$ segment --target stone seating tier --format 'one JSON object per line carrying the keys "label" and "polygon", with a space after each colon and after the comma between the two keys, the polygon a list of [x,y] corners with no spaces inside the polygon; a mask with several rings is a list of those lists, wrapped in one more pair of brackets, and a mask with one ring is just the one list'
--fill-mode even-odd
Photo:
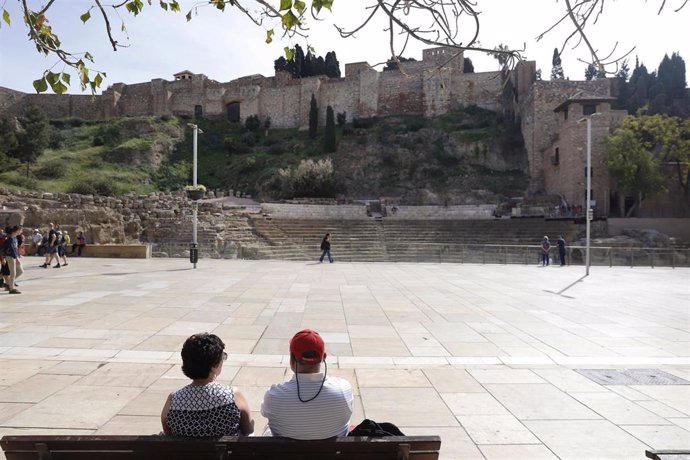
{"label": "stone seating tier", "polygon": [[[449,261],[469,261],[460,245],[496,245],[495,248],[481,249],[505,260],[505,247],[509,245],[530,246],[536,247],[544,234],[552,238],[554,243],[560,233],[569,241],[577,234],[578,226],[569,221],[548,221],[541,219],[485,220],[388,220],[278,219],[254,218],[253,223],[256,233],[265,239],[267,246],[255,248],[255,258],[277,258],[287,260],[310,260],[320,255],[319,244],[326,231],[333,235],[333,254],[341,261],[435,261],[441,259]],[[518,258],[522,260],[529,257],[519,250]]]}

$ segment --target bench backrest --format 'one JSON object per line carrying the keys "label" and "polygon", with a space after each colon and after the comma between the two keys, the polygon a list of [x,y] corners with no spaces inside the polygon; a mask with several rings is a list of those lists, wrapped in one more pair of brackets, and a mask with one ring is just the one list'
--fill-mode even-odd
{"label": "bench backrest", "polygon": [[227,437],[211,440],[184,439],[159,436],[24,436],[5,436],[0,440],[0,444],[8,460],[178,460],[267,460],[271,459],[290,460],[348,460],[438,460],[441,441],[439,436],[416,436],[373,438],[361,437],[344,437],[315,441],[303,441],[274,437]]}

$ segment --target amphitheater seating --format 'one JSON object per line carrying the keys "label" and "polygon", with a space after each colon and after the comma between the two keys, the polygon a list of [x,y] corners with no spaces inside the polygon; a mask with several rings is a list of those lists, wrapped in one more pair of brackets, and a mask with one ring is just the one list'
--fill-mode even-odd
{"label": "amphitheater seating", "polygon": [[[534,251],[525,252],[524,245],[538,245],[543,235],[548,235],[555,242],[559,234],[563,234],[567,240],[575,236],[578,227],[570,221],[535,219],[427,220],[369,219],[334,220],[330,219],[298,219],[257,217],[252,220],[256,234],[265,239],[267,245],[256,249],[255,258],[277,258],[285,260],[312,260],[318,257],[320,241],[325,233],[332,233],[333,256],[339,261],[393,261],[504,262],[506,258],[517,257],[520,262],[532,260]],[[522,246],[518,251],[506,251],[511,245]]]}

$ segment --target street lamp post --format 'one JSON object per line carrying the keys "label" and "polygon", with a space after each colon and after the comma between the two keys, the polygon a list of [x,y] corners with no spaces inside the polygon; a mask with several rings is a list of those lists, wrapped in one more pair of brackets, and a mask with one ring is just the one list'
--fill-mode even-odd
{"label": "street lamp post", "polygon": [[591,221],[593,217],[593,211],[591,208],[591,167],[592,121],[592,117],[599,115],[599,113],[593,113],[582,118],[578,122],[586,121],[587,131],[586,169],[586,202],[585,206],[586,212],[585,216],[586,224],[586,252],[585,256],[586,274],[585,276],[589,276],[590,268],[590,247]]}
{"label": "street lamp post", "polygon": [[[188,123],[189,127],[193,128],[193,186],[197,186],[197,143],[198,133],[204,133],[196,124]],[[198,218],[197,214],[198,208],[198,202],[194,200],[192,201],[193,215],[193,222],[192,241],[190,245],[190,254],[195,251],[198,251],[197,230]],[[192,261],[194,270],[196,267],[197,263],[195,257],[190,257]]]}

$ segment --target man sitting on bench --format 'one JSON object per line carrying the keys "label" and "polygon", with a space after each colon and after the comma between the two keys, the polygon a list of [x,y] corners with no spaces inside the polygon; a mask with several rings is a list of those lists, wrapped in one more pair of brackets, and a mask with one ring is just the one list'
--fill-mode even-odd
{"label": "man sitting on bench", "polygon": [[[268,419],[268,426],[265,435],[280,436],[302,440],[318,440],[347,435],[353,410],[353,394],[351,384],[342,378],[327,377],[326,353],[324,341],[316,331],[305,329],[294,335],[290,342],[290,365],[294,375],[292,379],[284,383],[272,385],[265,394],[261,409],[262,415]],[[325,367],[321,373],[322,361]]]}

